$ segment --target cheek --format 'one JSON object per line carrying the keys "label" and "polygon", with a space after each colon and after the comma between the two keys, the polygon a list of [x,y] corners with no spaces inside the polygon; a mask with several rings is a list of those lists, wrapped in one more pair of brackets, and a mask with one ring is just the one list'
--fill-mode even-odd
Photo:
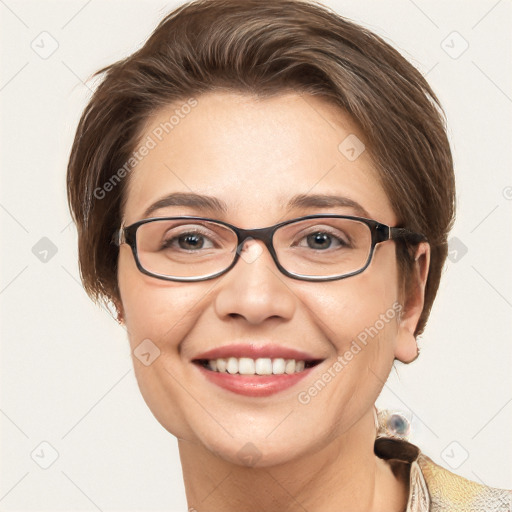
{"label": "cheek", "polygon": [[[202,299],[206,297],[209,288],[205,286],[196,286],[186,283],[176,283],[157,280],[143,274],[138,270],[129,251],[120,254],[118,265],[118,281],[124,313],[124,318],[132,355],[134,371],[140,391],[147,405],[157,420],[172,434],[183,439],[190,439],[191,431],[187,416],[184,412],[190,408],[190,396],[183,392],[182,383],[187,381],[186,369],[180,363],[180,342],[195,326],[199,309],[203,304]],[[143,356],[147,351],[151,360],[144,362]]]}
{"label": "cheek", "polygon": [[389,338],[396,334],[398,311],[401,307],[399,303],[398,277],[393,244],[385,244],[376,248],[374,257],[370,265],[363,273],[346,279],[324,283],[318,283],[314,293],[307,300],[307,306],[314,311],[315,315],[319,318],[327,336],[335,346],[338,352],[346,350],[346,344],[359,337],[364,339],[365,333],[371,332],[376,337],[375,328],[380,336]]}
{"label": "cheek", "polygon": [[131,345],[132,351],[143,339],[151,339],[159,348],[165,340],[166,352],[176,353],[178,345],[184,334],[193,326],[195,311],[202,306],[202,302],[207,296],[209,287],[201,283],[183,283],[158,280],[142,274],[137,268],[130,252],[126,250],[119,255],[118,270],[118,278],[121,298],[123,306],[125,322]]}
{"label": "cheek", "polygon": [[371,265],[361,274],[342,280],[322,284],[315,298],[311,298],[307,307],[313,309],[326,338],[330,341],[338,365],[331,369],[337,383],[332,389],[335,403],[353,403],[360,407],[364,404],[372,402],[380,392],[394,361],[394,341],[398,331],[398,316],[402,306],[398,300],[397,271],[393,244],[383,244],[376,253]]}

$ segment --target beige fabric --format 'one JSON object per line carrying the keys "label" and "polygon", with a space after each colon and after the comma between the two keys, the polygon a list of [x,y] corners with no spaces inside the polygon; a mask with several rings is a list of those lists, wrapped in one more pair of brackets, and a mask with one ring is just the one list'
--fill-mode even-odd
{"label": "beige fabric", "polygon": [[426,481],[430,498],[430,507],[429,512],[451,511],[456,512],[510,512],[512,508],[512,491],[490,487],[471,481],[453,473],[435,463],[424,454],[420,454],[417,461]]}
{"label": "beige fabric", "polygon": [[405,512],[512,512],[512,491],[489,487],[469,480],[455,474],[434,462],[420,451],[419,448],[405,440],[388,437],[380,432],[376,438],[374,451],[380,458],[388,460],[392,467],[397,467],[397,461],[407,464],[410,469],[409,476],[409,495],[407,507]]}

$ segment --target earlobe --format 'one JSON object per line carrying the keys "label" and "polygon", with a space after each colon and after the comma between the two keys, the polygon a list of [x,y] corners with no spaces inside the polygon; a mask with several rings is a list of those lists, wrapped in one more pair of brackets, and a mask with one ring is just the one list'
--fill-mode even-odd
{"label": "earlobe", "polygon": [[404,363],[408,364],[414,361],[419,355],[419,349],[417,343],[416,338],[412,332],[406,331],[401,331],[402,327],[399,327],[399,331],[395,347],[395,358]]}
{"label": "earlobe", "polygon": [[430,261],[430,247],[428,243],[422,241],[416,249],[414,266],[411,273],[411,281],[406,288],[403,307],[400,317],[397,336],[395,340],[395,359],[407,364],[415,360],[419,354],[415,333],[416,328],[424,306],[425,291]]}

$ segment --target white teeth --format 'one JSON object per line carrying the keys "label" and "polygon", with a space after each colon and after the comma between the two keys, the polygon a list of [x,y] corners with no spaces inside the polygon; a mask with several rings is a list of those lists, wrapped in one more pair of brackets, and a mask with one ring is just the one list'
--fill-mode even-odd
{"label": "white teeth", "polygon": [[214,370],[221,372],[226,372],[227,366],[227,360],[222,358],[220,358],[216,360],[211,360],[209,361],[210,365],[212,362],[216,365],[216,368],[211,368]]}
{"label": "white teeth", "polygon": [[284,374],[285,372],[285,360],[281,358],[276,358],[278,359],[274,359],[272,364],[273,370],[273,374]]}
{"label": "white teeth", "polygon": [[256,360],[255,365],[255,370],[256,374],[261,375],[271,375],[272,373],[272,360],[269,358],[260,358]]}
{"label": "white teeth", "polygon": [[208,360],[208,368],[213,371],[224,373],[246,375],[272,375],[291,374],[305,370],[305,361],[301,360],[297,361],[293,359],[275,358],[276,359],[266,358],[262,358],[254,359],[245,357],[239,358],[232,357],[228,358],[223,358]]}
{"label": "white teeth", "polygon": [[295,360],[291,359],[287,360],[286,359],[285,372],[287,374],[293,374],[295,371]]}
{"label": "white teeth", "polygon": [[238,361],[238,373],[244,375],[253,375],[255,372],[255,362],[253,359],[247,358],[240,358]]}
{"label": "white teeth", "polygon": [[231,374],[239,373],[238,372],[238,359],[233,357],[232,357],[228,359],[227,366],[227,372]]}

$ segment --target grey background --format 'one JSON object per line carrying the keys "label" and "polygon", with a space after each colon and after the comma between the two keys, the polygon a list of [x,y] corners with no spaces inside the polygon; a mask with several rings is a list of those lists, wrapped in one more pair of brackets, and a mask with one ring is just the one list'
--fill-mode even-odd
{"label": "grey background", "polygon": [[[0,509],[5,511],[116,510],[187,510],[176,441],[152,416],[137,388],[125,332],[108,314],[91,303],[80,285],[77,267],[76,233],[69,216],[65,196],[65,167],[78,118],[95,84],[86,80],[98,68],[128,55],[141,46],[160,19],[178,3],[158,1],[28,1],[0,0],[2,64],[0,81],[2,178],[0,209],[2,238],[0,292],[1,322],[0,412],[1,444]],[[511,143],[512,107],[512,0],[450,1],[352,1],[325,1],[339,13],[369,27],[396,47],[426,75],[445,107],[455,159],[458,191],[458,215],[443,280],[427,329],[420,340],[421,356],[410,366],[396,364],[377,405],[403,411],[412,421],[412,440],[435,461],[465,477],[497,487],[512,488],[512,383],[511,366],[512,344],[512,231],[510,227],[512,207]]]}

